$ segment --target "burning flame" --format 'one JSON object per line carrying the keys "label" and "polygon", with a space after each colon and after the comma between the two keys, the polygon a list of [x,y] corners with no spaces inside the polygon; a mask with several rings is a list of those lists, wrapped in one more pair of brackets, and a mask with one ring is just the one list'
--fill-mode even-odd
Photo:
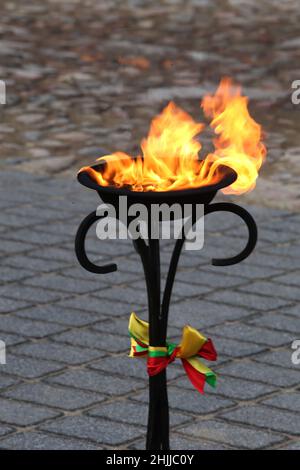
{"label": "burning flame", "polygon": [[200,160],[199,155],[202,145],[196,137],[204,130],[205,124],[195,122],[191,116],[171,101],[162,112],[152,120],[148,137],[141,142],[142,154],[134,158],[122,152],[118,152],[99,158],[100,162],[105,160],[106,164],[101,172],[89,167],[84,167],[79,171],[87,171],[90,175],[99,185],[104,186],[126,187],[134,191],[167,191],[201,187],[219,182],[224,175],[224,166],[232,169],[238,174],[235,182],[223,190],[224,193],[239,194],[252,190],[255,186],[258,173],[266,154],[266,149],[261,140],[262,136],[261,127],[250,115],[248,111],[248,98],[241,95],[241,90],[239,86],[233,84],[230,79],[225,78],[221,82],[215,94],[205,96],[201,104],[205,117],[211,119],[210,125],[216,134],[214,141],[214,152],[207,155],[204,159]]}

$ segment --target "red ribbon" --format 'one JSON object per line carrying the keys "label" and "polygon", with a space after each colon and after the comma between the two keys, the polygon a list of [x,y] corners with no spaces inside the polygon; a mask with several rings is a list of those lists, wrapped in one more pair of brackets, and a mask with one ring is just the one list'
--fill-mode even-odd
{"label": "red ribbon", "polygon": [[[158,374],[164,370],[169,364],[175,360],[177,351],[180,348],[176,347],[170,356],[156,357],[147,357],[147,371],[149,376],[154,376]],[[204,387],[206,380],[206,375],[201,373],[194,368],[186,359],[181,358],[182,364],[188,377],[193,385],[200,393],[204,393]],[[205,359],[213,361],[217,360],[217,353],[211,340],[212,339],[208,339],[201,348],[198,352],[197,355]]]}

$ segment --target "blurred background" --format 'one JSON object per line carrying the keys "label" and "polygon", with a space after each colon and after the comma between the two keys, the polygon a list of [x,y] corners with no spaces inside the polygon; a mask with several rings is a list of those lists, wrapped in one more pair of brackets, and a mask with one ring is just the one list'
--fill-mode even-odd
{"label": "blurred background", "polygon": [[214,90],[223,76],[229,76],[241,84],[244,92],[250,99],[250,113],[263,126],[269,156],[258,183],[258,189],[247,197],[247,201],[296,210],[300,208],[298,187],[300,142],[298,121],[300,107],[291,103],[291,83],[300,77],[299,62],[300,51],[299,24],[300,11],[297,0],[263,0],[259,2],[248,0],[163,0],[154,2],[140,1],[52,0],[23,2],[1,0],[1,20],[0,77],[7,83],[7,105],[1,106],[0,167],[37,173],[73,176],[82,165],[89,164],[98,156],[120,150],[136,153],[141,139],[147,132],[151,119],[171,100],[184,107],[196,120],[201,118],[199,103],[203,94]]}
{"label": "blurred background", "polygon": [[[247,232],[238,219],[228,214],[208,216],[204,248],[201,252],[183,251],[178,269],[170,311],[168,336],[179,343],[183,324],[190,324],[212,338],[220,357],[213,368],[218,374],[218,387],[201,396],[192,387],[179,363],[168,367],[172,449],[300,449],[300,365],[292,359],[292,344],[300,337],[299,306],[300,261],[299,134],[300,105],[291,104],[292,82],[300,79],[300,12],[298,0],[174,0],[146,1],[56,0],[0,1],[0,79],[6,82],[6,104],[0,104],[0,342],[0,440],[0,449],[144,449],[149,388],[144,363],[129,359],[128,317],[132,311],[147,320],[147,301],[141,263],[129,240],[99,241],[91,229],[87,252],[100,263],[117,262],[118,271],[101,277],[82,270],[74,255],[74,238],[80,221],[100,203],[96,193],[77,184],[76,174],[81,166],[91,164],[98,156],[120,150],[137,154],[141,138],[146,135],[152,118],[172,99],[190,113],[195,120],[201,120],[199,102],[205,93],[214,91],[223,75],[238,81],[250,100],[250,113],[263,126],[268,153],[254,192],[230,199],[249,210],[258,224],[259,240],[254,253],[241,264],[225,268],[211,266],[211,257],[230,257],[244,247]],[[162,242],[160,271],[166,276],[174,240]]]}

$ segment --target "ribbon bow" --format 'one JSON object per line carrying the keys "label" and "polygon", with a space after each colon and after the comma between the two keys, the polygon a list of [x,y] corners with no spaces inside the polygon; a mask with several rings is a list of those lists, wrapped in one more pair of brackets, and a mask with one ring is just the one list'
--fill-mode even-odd
{"label": "ribbon bow", "polygon": [[149,376],[153,376],[158,374],[167,367],[169,363],[173,362],[176,358],[180,358],[187,375],[194,386],[200,393],[203,393],[205,382],[207,382],[210,386],[215,387],[216,383],[216,374],[201,362],[198,358],[200,356],[208,360],[215,361],[217,357],[217,354],[211,339],[208,339],[198,331],[189,325],[184,326],[182,334],[182,339],[179,345],[167,341],[165,347],[159,347],[149,346],[149,324],[141,319],[134,313],[132,313],[129,322],[129,334],[131,338],[131,344],[130,357],[136,357],[147,356],[147,371]]}

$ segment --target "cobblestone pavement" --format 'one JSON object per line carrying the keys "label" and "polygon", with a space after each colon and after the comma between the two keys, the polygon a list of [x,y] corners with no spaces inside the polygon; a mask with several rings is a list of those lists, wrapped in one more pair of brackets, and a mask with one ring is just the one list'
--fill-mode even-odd
{"label": "cobblestone pavement", "polygon": [[205,92],[214,90],[222,76],[229,75],[241,83],[246,94],[250,97],[251,111],[266,131],[266,142],[269,150],[268,159],[259,181],[257,190],[249,195],[247,201],[292,210],[300,210],[298,182],[300,173],[299,107],[291,104],[291,83],[300,78],[299,63],[300,46],[299,31],[300,12],[298,0],[189,0],[164,0],[149,2],[138,0],[61,0],[25,1],[3,0],[1,4],[0,43],[0,78],[7,82],[7,106],[1,106],[2,118],[0,129],[0,165],[39,173],[74,172],[78,167],[92,162],[98,156],[118,150],[136,153],[138,144],[147,131],[151,119],[171,99],[192,113],[195,119],[201,119],[199,101]]}
{"label": "cobblestone pavement", "polygon": [[[0,246],[1,277],[0,296],[0,339],[7,343],[7,365],[0,365],[0,449],[65,449],[144,448],[147,408],[147,380],[144,362],[127,358],[129,343],[127,324],[130,312],[134,309],[141,317],[146,318],[146,299],[140,264],[131,244],[126,241],[101,242],[92,238],[88,242],[88,251],[103,262],[113,258],[118,263],[119,271],[101,277],[87,273],[76,262],[73,249],[75,231],[82,218],[96,207],[98,201],[95,195],[72,180],[45,177],[1,171],[0,200],[1,207]],[[291,362],[291,342],[300,336],[299,309],[300,292],[299,249],[300,218],[298,214],[252,206],[250,210],[257,220],[260,238],[256,251],[248,260],[237,266],[222,268],[209,266],[210,257],[234,254],[242,245],[245,234],[234,218],[215,215],[208,218],[205,248],[200,254],[185,252],[181,258],[170,315],[169,337],[179,338],[182,325],[189,323],[213,338],[220,358],[215,368],[219,375],[217,390],[207,388],[204,397],[193,390],[180,364],[172,363],[168,369],[173,449],[224,449],[235,448],[300,449],[299,402],[300,367]],[[162,246],[162,269],[164,273],[170,257],[170,242]]]}

